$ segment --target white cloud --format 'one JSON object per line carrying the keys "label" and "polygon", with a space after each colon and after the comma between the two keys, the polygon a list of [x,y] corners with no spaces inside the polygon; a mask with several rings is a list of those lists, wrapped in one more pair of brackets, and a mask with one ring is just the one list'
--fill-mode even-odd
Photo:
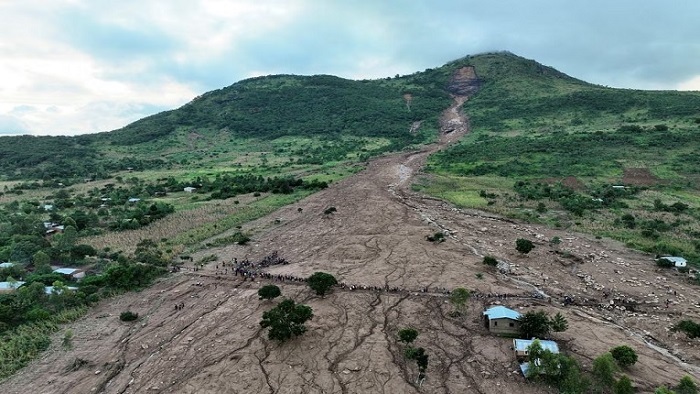
{"label": "white cloud", "polygon": [[697,75],[692,78],[685,81],[677,85],[676,89],[678,90],[689,91],[700,91],[700,75]]}
{"label": "white cloud", "polygon": [[[585,5],[548,0],[485,2],[474,0],[407,1],[385,0],[322,1],[318,0],[28,0],[0,0],[0,120],[0,133],[13,129],[39,134],[85,133],[114,129],[155,111],[179,106],[207,90],[220,88],[245,77],[278,73],[311,74],[324,73],[359,79],[401,75],[436,66],[462,56],[489,50],[510,50],[591,82],[620,87],[691,90],[700,90],[700,48],[695,39],[700,33],[695,17],[700,11],[700,3],[647,0],[642,7],[636,0],[593,0]],[[639,22],[654,19],[653,26]]]}

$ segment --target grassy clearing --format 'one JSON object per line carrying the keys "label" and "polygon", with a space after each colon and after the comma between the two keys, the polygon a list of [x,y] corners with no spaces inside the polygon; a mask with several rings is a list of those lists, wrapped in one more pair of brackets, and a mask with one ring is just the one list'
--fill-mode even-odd
{"label": "grassy clearing", "polygon": [[87,311],[87,307],[81,307],[62,312],[45,321],[21,326],[4,333],[0,337],[0,381],[10,376],[15,372],[25,366],[31,361],[40,353],[48,348],[51,343],[51,335],[60,329],[60,324],[71,322],[84,315]]}

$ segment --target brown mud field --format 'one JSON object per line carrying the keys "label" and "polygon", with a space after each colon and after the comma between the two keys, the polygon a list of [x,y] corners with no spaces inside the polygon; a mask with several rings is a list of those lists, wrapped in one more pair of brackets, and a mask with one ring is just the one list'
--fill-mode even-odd
{"label": "brown mud field", "polygon": [[[188,268],[161,280],[144,291],[103,301],[83,318],[65,327],[74,330],[73,347],[67,351],[60,346],[61,332],[54,339],[52,348],[23,370],[0,385],[2,393],[500,393],[542,393],[552,389],[526,381],[519,372],[509,339],[490,335],[483,324],[481,312],[488,305],[502,303],[523,312],[540,309],[567,316],[569,329],[552,337],[589,370],[593,359],[615,346],[626,344],[636,349],[640,361],[626,371],[640,392],[651,392],[661,384],[676,384],[684,374],[700,378],[700,343],[668,329],[680,319],[699,319],[700,288],[689,285],[684,277],[670,270],[658,271],[651,256],[630,250],[615,241],[512,221],[482,212],[459,210],[446,203],[412,192],[409,185],[429,154],[457,141],[467,130],[459,99],[443,119],[451,131],[442,135],[439,142],[420,151],[390,155],[371,161],[365,170],[314,195],[243,227],[255,240],[246,246],[235,245],[199,252],[218,255],[220,260],[196,272]],[[280,286],[284,295],[313,307],[314,315],[305,334],[283,344],[270,341],[259,323],[263,312],[279,301],[258,301],[256,290],[269,281]],[[264,271],[273,275],[304,277],[316,271],[330,272],[347,285],[322,298],[312,294],[302,282],[261,278],[244,280],[219,264],[235,259],[256,261],[276,250],[290,264],[269,266]],[[424,347],[429,355],[427,378],[418,386],[416,364],[406,361],[395,333],[408,325],[421,331],[415,345]],[[481,295],[470,300],[467,316],[455,318],[444,291],[462,286]],[[525,257],[515,251],[516,238],[531,239],[537,247]],[[495,255],[509,272],[503,274],[482,264],[483,255]],[[119,313],[128,310],[139,313],[140,319],[134,323],[120,322]],[[441,230],[447,237],[444,243],[431,243],[425,237]],[[562,306],[563,296],[572,296],[577,305]],[[551,247],[548,241],[557,235],[563,242]],[[323,214],[328,207],[336,207],[335,213]]]}

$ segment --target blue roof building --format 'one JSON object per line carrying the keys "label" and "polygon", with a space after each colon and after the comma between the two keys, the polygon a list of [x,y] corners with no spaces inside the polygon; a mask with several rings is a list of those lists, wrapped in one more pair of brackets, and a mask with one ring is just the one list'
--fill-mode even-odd
{"label": "blue roof building", "polygon": [[[516,353],[516,357],[520,359],[527,359],[529,351],[528,350],[536,338],[530,340],[520,339],[513,339],[513,347]],[[543,350],[547,350],[553,353],[559,353],[558,343],[550,340],[538,340]]]}
{"label": "blue roof building", "polygon": [[491,333],[513,335],[518,334],[519,330],[519,319],[521,315],[520,313],[516,311],[503,306],[496,306],[489,308],[483,312],[485,325]]}

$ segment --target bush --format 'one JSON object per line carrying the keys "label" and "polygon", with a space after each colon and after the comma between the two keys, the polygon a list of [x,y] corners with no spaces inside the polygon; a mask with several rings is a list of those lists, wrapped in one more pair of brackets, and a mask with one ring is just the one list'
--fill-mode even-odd
{"label": "bush", "polygon": [[269,300],[273,299],[281,295],[281,291],[279,287],[275,285],[266,285],[264,286],[258,290],[258,294],[260,299]]}
{"label": "bush", "polygon": [[676,394],[698,394],[698,388],[694,381],[693,381],[691,377],[686,375],[680,380],[680,384],[676,388]]}
{"label": "bush", "polygon": [[483,260],[483,264],[491,266],[497,266],[498,262],[496,258],[492,256],[484,256]]}
{"label": "bush", "polygon": [[134,313],[130,311],[125,311],[120,314],[120,320],[128,322],[129,321],[134,321],[138,319],[138,313]]}
{"label": "bush", "polygon": [[426,236],[426,239],[431,242],[438,243],[444,242],[445,238],[445,235],[441,232],[437,232],[432,235]]}
{"label": "bush", "polygon": [[417,337],[419,333],[416,329],[412,328],[403,328],[405,329],[401,329],[398,333],[400,343],[401,342],[408,344],[412,343]]}
{"label": "bush", "polygon": [[674,332],[681,331],[685,332],[688,338],[692,339],[700,337],[700,324],[696,323],[691,320],[683,320],[673,326],[671,330]]}
{"label": "bush", "polygon": [[335,207],[331,206],[324,210],[324,213],[325,215],[329,215],[337,211],[337,209]]}
{"label": "bush", "polygon": [[524,254],[528,254],[535,246],[530,240],[520,238],[516,240],[516,250],[521,253]]}
{"label": "bush", "polygon": [[610,350],[610,352],[615,360],[619,366],[625,368],[634,365],[637,361],[638,357],[635,351],[631,347],[624,345],[616,347]]}

